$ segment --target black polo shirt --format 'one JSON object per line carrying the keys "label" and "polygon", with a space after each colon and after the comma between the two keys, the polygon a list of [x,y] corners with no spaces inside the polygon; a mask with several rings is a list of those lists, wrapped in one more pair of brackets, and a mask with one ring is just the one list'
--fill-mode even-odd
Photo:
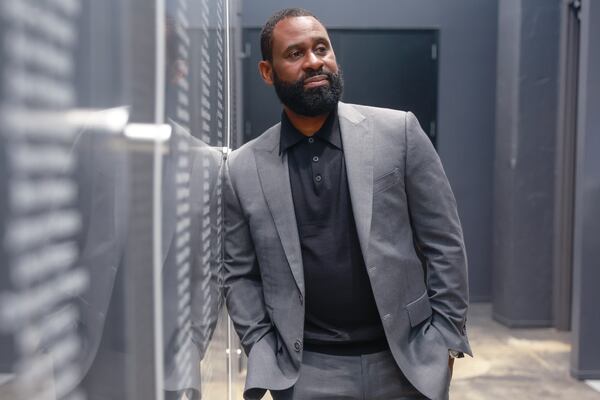
{"label": "black polo shirt", "polygon": [[280,148],[281,154],[287,153],[291,187],[301,247],[305,282],[305,321],[304,346],[306,350],[334,354],[362,354],[385,350],[387,346],[381,321],[376,306],[366,269],[357,234],[348,186],[342,143],[337,114],[333,111],[321,129],[311,137],[306,137],[293,126],[284,112],[282,116]]}

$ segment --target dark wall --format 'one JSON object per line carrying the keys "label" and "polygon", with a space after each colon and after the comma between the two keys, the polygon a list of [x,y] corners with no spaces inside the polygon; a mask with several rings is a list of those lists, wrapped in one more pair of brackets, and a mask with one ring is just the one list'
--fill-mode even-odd
{"label": "dark wall", "polygon": [[[242,22],[245,28],[260,27],[273,12],[284,7],[303,7],[313,11],[328,28],[339,28],[438,29],[440,34],[438,100],[438,149],[456,197],[463,226],[469,260],[471,301],[485,301],[491,298],[491,263],[492,181],[493,175],[496,51],[497,1],[455,0],[451,2],[436,0],[381,0],[377,2],[334,0],[323,2],[316,0],[293,1],[285,0],[249,0],[244,2]],[[375,71],[377,66],[377,54],[365,53],[365,62],[372,64]]]}
{"label": "dark wall", "polygon": [[581,31],[578,130],[577,135],[578,149],[575,201],[575,221],[573,253],[574,266],[573,317],[572,330],[573,348],[571,354],[571,374],[581,379],[600,379],[600,347],[598,343],[600,336],[600,298],[598,290],[600,279],[600,264],[598,254],[600,246],[600,165],[600,78],[600,49],[597,40],[600,35],[600,4],[594,0],[582,1],[581,17]]}

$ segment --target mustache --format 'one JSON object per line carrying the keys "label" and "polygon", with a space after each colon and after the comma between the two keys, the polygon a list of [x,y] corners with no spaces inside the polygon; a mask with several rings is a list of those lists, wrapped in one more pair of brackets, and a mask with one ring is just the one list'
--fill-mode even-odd
{"label": "mustache", "polygon": [[327,76],[328,81],[329,80],[330,82],[335,75],[335,74],[322,68],[319,70],[312,70],[305,73],[299,80],[300,83],[301,81],[303,85],[304,84],[306,80],[316,76],[323,75]]}

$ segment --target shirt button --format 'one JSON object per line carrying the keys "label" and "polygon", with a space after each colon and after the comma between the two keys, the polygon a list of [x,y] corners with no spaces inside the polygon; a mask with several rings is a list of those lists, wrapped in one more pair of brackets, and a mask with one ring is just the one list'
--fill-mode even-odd
{"label": "shirt button", "polygon": [[314,143],[314,138],[310,137],[309,139],[308,137],[308,141],[310,144]]}
{"label": "shirt button", "polygon": [[315,181],[317,182],[321,182],[322,180],[322,176],[320,175],[316,175],[315,177]]}
{"label": "shirt button", "polygon": [[295,351],[298,352],[302,349],[302,344],[301,339],[300,341],[299,339],[295,341],[294,346]]}
{"label": "shirt button", "polygon": [[314,156],[312,159],[313,162],[317,162],[319,161],[319,157],[318,156]]}

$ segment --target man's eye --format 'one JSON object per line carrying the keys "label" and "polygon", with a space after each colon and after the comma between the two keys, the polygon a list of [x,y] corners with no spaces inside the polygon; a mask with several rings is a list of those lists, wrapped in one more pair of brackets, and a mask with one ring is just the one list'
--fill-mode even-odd
{"label": "man's eye", "polygon": [[322,46],[317,48],[316,47],[315,52],[318,54],[326,54],[328,50],[326,47]]}
{"label": "man's eye", "polygon": [[302,56],[302,52],[300,51],[294,51],[290,53],[289,52],[289,57],[293,59],[296,59]]}

